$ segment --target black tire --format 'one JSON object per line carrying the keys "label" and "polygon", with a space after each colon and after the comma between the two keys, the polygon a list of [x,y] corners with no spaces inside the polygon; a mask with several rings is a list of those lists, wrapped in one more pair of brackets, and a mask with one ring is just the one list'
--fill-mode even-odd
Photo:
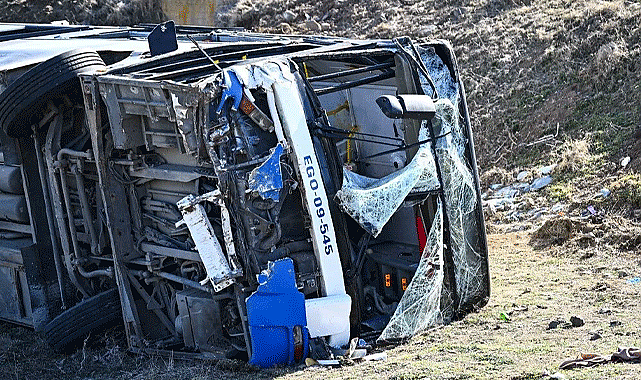
{"label": "black tire", "polygon": [[70,351],[80,345],[89,334],[99,332],[122,323],[122,316],[120,300],[117,287],[106,291],[84,300],[59,315],[45,326],[44,331],[45,338],[51,347],[60,352]]}
{"label": "black tire", "polygon": [[80,83],[77,77],[79,73],[105,69],[105,64],[96,51],[88,50],[73,50],[54,57],[37,65],[26,72],[6,88],[0,95],[0,125],[8,136],[17,138],[31,135],[31,125],[39,120],[43,113],[42,109],[46,106],[47,102],[67,94],[80,94]]}

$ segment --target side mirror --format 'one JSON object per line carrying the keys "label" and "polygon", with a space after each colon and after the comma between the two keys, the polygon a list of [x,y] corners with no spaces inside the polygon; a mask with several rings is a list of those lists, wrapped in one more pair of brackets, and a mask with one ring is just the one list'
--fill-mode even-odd
{"label": "side mirror", "polygon": [[389,95],[384,95],[378,98],[376,101],[381,110],[387,117],[395,119],[405,119],[428,120],[432,119],[436,112],[435,105],[431,97],[424,95],[416,95],[407,94],[395,96]]}

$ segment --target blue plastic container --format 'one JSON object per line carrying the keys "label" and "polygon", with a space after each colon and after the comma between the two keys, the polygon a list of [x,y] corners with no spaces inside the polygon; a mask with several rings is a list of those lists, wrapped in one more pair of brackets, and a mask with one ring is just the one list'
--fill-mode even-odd
{"label": "blue plastic container", "polygon": [[272,367],[276,365],[292,365],[305,359],[308,355],[309,337],[307,327],[304,295],[297,290],[293,262],[289,257],[277,261],[268,263],[268,269],[259,276],[259,286],[256,292],[246,299],[247,312],[251,338],[252,354],[249,363],[265,368]]}

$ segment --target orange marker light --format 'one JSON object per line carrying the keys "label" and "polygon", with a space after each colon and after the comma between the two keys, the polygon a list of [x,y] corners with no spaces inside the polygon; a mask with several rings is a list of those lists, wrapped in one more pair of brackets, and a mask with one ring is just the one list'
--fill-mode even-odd
{"label": "orange marker light", "polygon": [[384,278],[385,280],[385,287],[391,287],[391,274],[387,273],[389,274],[385,274]]}
{"label": "orange marker light", "polygon": [[402,278],[401,281],[401,286],[403,291],[407,290],[408,282],[407,278]]}

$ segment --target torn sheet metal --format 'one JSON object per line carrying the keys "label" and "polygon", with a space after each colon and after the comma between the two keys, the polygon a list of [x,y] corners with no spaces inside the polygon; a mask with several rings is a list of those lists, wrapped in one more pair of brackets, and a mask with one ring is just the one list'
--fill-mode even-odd
{"label": "torn sheet metal", "polygon": [[[352,172],[344,168],[343,172],[344,176],[343,185],[336,195],[342,210],[347,213],[374,237],[378,235],[409,194],[413,191],[425,192],[438,189],[439,185],[434,160],[431,149],[431,141],[421,145],[411,162],[404,168],[379,179],[370,178]],[[426,124],[419,131],[419,141],[428,139],[429,135]]]}
{"label": "torn sheet metal", "polygon": [[279,201],[280,190],[282,189],[283,183],[280,160],[284,150],[282,144],[278,144],[273,150],[269,158],[258,167],[250,172],[248,184],[250,190],[253,191],[258,192],[263,199],[271,199],[275,201]]}
{"label": "torn sheet metal", "polygon": [[188,228],[207,272],[207,277],[202,283],[211,282],[215,291],[219,292],[234,283],[232,270],[223,252],[221,245],[216,237],[212,226],[198,197],[192,195],[188,195],[177,203],[178,208],[183,216],[183,220],[176,224],[185,224]]}
{"label": "torn sheet metal", "polygon": [[194,110],[192,105],[189,104],[185,101],[181,102],[177,94],[171,93],[171,100],[175,115],[176,124],[182,136],[185,149],[189,154],[193,154],[197,152],[199,143],[196,134],[194,130],[196,125],[193,119]]}

